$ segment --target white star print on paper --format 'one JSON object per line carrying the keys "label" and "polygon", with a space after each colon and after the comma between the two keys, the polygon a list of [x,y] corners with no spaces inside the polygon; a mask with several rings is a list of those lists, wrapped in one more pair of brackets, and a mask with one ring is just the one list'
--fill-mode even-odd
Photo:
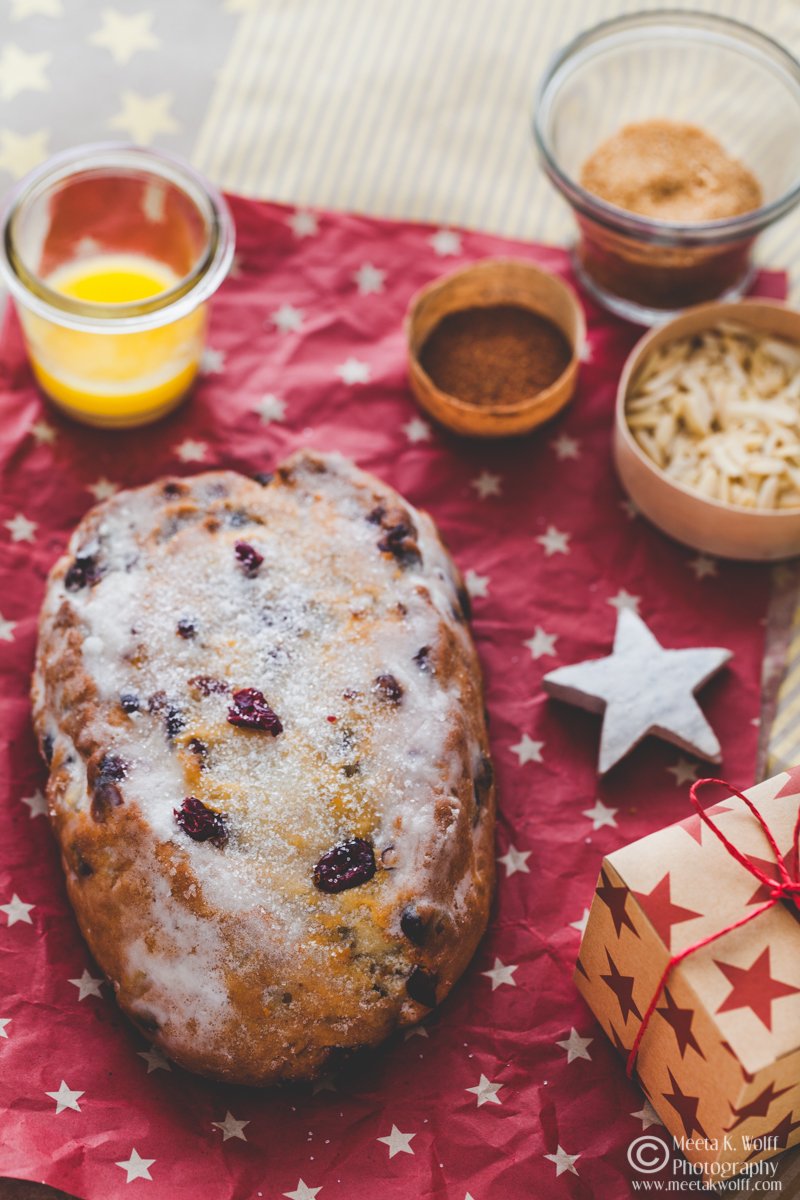
{"label": "white star print on paper", "polygon": [[288,223],[296,237],[301,239],[307,237],[317,234],[319,229],[317,215],[311,211],[298,209],[288,219]]}
{"label": "white star print on paper", "polygon": [[158,1049],[152,1048],[149,1050],[136,1053],[140,1057],[147,1063],[147,1073],[148,1075],[154,1071],[161,1070],[171,1071],[171,1065]]}
{"label": "white star print on paper", "polygon": [[0,99],[9,101],[25,90],[46,91],[51,87],[45,72],[52,58],[50,52],[28,53],[12,43],[6,43],[0,53]]}
{"label": "white star print on paper", "polygon": [[587,1047],[591,1044],[594,1039],[582,1037],[573,1026],[570,1030],[570,1034],[566,1039],[558,1041],[555,1044],[567,1051],[567,1063],[569,1064],[578,1058],[582,1058],[591,1061],[591,1056],[588,1052]]}
{"label": "white star print on paper", "polygon": [[253,411],[258,414],[263,424],[267,425],[273,422],[282,422],[285,418],[286,405],[284,401],[277,396],[271,393],[264,394],[259,402],[254,406]]}
{"label": "white star print on paper", "polygon": [[31,424],[31,433],[38,444],[52,444],[56,441],[57,432],[55,428],[44,420]]}
{"label": "white star print on paper", "polygon": [[421,1037],[429,1040],[429,1032],[425,1026],[421,1024],[418,1024],[405,1031],[404,1036],[404,1041],[408,1041],[413,1037]]}
{"label": "white star print on paper", "polygon": [[60,17],[63,13],[62,0],[12,0],[11,20],[19,21],[29,16],[38,15],[53,17]]}
{"label": "white star print on paper", "polygon": [[504,1085],[491,1082],[485,1075],[481,1074],[479,1082],[476,1086],[465,1089],[467,1092],[475,1095],[477,1099],[477,1107],[479,1108],[487,1103],[502,1104],[498,1094]]}
{"label": "white star print on paper", "polygon": [[518,968],[518,964],[510,965],[503,964],[499,958],[495,957],[493,968],[480,973],[491,980],[492,988],[492,992],[502,985],[516,986],[516,982],[513,977],[515,972]]}
{"label": "white star print on paper", "polygon": [[478,497],[482,500],[492,496],[499,496],[501,493],[501,476],[485,471],[471,481],[471,486],[476,490]]}
{"label": "white star print on paper", "polygon": [[692,762],[681,756],[674,765],[665,768],[669,773],[673,775],[677,786],[682,787],[686,784],[694,783],[699,777],[699,768],[698,764]]}
{"label": "white star print on paper", "polygon": [[314,1200],[322,1189],[322,1186],[311,1188],[301,1178],[298,1182],[297,1188],[294,1191],[282,1193],[288,1200]]}
{"label": "white star print on paper", "polygon": [[187,439],[174,448],[176,455],[184,462],[201,462],[205,460],[208,451],[208,447],[206,443],[189,439]]}
{"label": "white star print on paper", "polygon": [[336,369],[336,373],[341,380],[348,386],[352,386],[356,384],[364,384],[370,381],[371,373],[371,369],[368,363],[354,357],[350,357]]}
{"label": "white star print on paper", "polygon": [[632,1112],[630,1115],[641,1120],[643,1131],[653,1125],[663,1125],[663,1123],[651,1104],[649,1100],[645,1098],[642,1109],[636,1112]]}
{"label": "white star print on paper", "polygon": [[291,304],[282,304],[272,315],[270,320],[281,333],[296,332],[301,329],[303,322],[303,312]]}
{"label": "white star print on paper", "polygon": [[576,929],[582,936],[584,934],[589,916],[589,908],[584,908],[582,916],[577,920],[570,923],[570,928]]}
{"label": "white star print on paper", "polygon": [[149,1169],[156,1161],[155,1159],[148,1160],[141,1157],[135,1148],[132,1148],[129,1159],[116,1162],[115,1165],[125,1171],[127,1176],[126,1181],[128,1183],[138,1179],[153,1181]]}
{"label": "white star print on paper", "polygon": [[377,294],[383,292],[385,282],[386,272],[366,262],[353,274],[353,279],[361,295]]}
{"label": "white star print on paper", "polygon": [[521,766],[531,762],[541,763],[543,761],[541,751],[545,743],[532,740],[527,733],[523,733],[520,742],[510,748],[517,755]]}
{"label": "white star print on paper", "polygon": [[695,576],[698,580],[708,577],[716,577],[718,574],[718,569],[716,561],[711,557],[700,554],[688,561],[687,565],[694,572]]}
{"label": "white star print on paper", "polygon": [[27,806],[30,811],[28,816],[32,819],[41,815],[47,815],[48,808],[46,800],[41,790],[37,789],[32,795],[21,798],[21,802]]}
{"label": "white star print on paper", "polygon": [[159,134],[180,133],[180,125],[169,111],[174,98],[172,92],[166,91],[147,97],[130,90],[125,90],[122,94],[122,108],[120,112],[108,120],[107,125],[113,129],[118,129],[129,134],[132,140],[143,145],[150,145]]}
{"label": "white star print on paper", "polygon": [[550,1154],[543,1156],[548,1160],[552,1162],[556,1165],[556,1177],[567,1171],[568,1171],[578,1176],[578,1172],[574,1165],[578,1158],[581,1156],[580,1153],[573,1155],[569,1154],[558,1144],[556,1154]]}
{"label": "white star print on paper", "polygon": [[82,1112],[78,1102],[80,1097],[84,1095],[84,1091],[70,1089],[63,1079],[59,1088],[56,1092],[47,1092],[44,1094],[56,1101],[56,1115],[58,1115],[66,1109],[71,1109],[77,1112]]}
{"label": "white star print on paper", "polygon": [[532,637],[522,643],[530,650],[531,656],[535,659],[545,656],[555,656],[555,644],[557,640],[557,635],[546,633],[541,627],[536,626]]}
{"label": "white star print on paper", "polygon": [[225,1120],[220,1122],[212,1122],[213,1127],[219,1129],[223,1134],[223,1143],[231,1138],[236,1138],[244,1141],[248,1141],[243,1129],[251,1122],[248,1120],[242,1121],[235,1118],[230,1111],[226,1111]]}
{"label": "white star print on paper", "polygon": [[482,576],[470,568],[466,573],[464,577],[465,585],[469,594],[473,598],[485,598],[488,594],[489,576]]}
{"label": "white star print on paper", "polygon": [[430,440],[431,434],[431,427],[424,421],[418,418],[415,418],[410,421],[401,427],[406,436],[411,443],[416,443]]}
{"label": "white star print on paper", "polygon": [[220,374],[224,371],[226,363],[226,355],[225,351],[207,346],[203,351],[201,356],[199,368],[202,375]]}
{"label": "white star print on paper", "polygon": [[95,483],[87,485],[87,490],[91,492],[97,502],[101,502],[110,498],[118,492],[118,485],[110,481],[106,477],[101,477]]}
{"label": "white star print on paper", "polygon": [[233,279],[237,279],[241,277],[243,273],[243,261],[242,257],[238,252],[234,252],[228,271],[228,278]]}
{"label": "white star print on paper", "polygon": [[151,29],[153,18],[153,12],[143,12],[129,15],[112,9],[103,9],[101,16],[102,26],[87,39],[91,44],[108,50],[117,64],[126,65],[137,51],[161,48],[161,42]]}
{"label": "white star print on paper", "polygon": [[593,352],[591,343],[587,336],[582,346],[579,356],[580,362],[589,363],[593,361]]}
{"label": "white star print on paper", "polygon": [[9,532],[11,537],[11,541],[16,543],[24,541],[32,544],[35,540],[35,535],[37,527],[37,523],[30,520],[20,513],[17,513],[13,518],[4,522],[4,526]]}
{"label": "white star print on paper", "polygon": [[619,611],[627,610],[638,614],[641,597],[636,596],[631,594],[624,589],[620,589],[614,597],[608,599],[607,603]]}
{"label": "white star print on paper", "polygon": [[0,1038],[8,1039],[8,1033],[6,1029],[6,1026],[11,1023],[12,1019],[8,1018],[0,1018]]}
{"label": "white star print on paper", "polygon": [[518,872],[525,873],[530,873],[530,869],[527,864],[527,860],[531,855],[532,851],[520,851],[513,844],[509,844],[508,850],[505,855],[499,857],[498,861],[506,867],[507,874],[505,878],[509,878]]}
{"label": "white star print on paper", "polygon": [[546,556],[550,557],[557,553],[566,555],[570,552],[568,543],[571,535],[559,530],[550,524],[544,534],[538,536],[535,540],[543,546]]}
{"label": "white star print on paper", "polygon": [[5,641],[10,642],[14,640],[14,633],[17,623],[6,619],[0,614],[0,641]]}
{"label": "white star print on paper", "polygon": [[[19,179],[48,157],[49,151],[49,133],[45,130],[39,130],[27,135],[21,135],[3,128],[0,132],[0,169],[7,171],[15,179]],[[43,421],[38,425],[43,426]]]}
{"label": "white star print on paper", "polygon": [[634,519],[639,515],[639,510],[635,504],[631,499],[627,498],[620,502],[620,507],[630,521]]}
{"label": "white star print on paper", "polygon": [[375,1139],[389,1147],[389,1158],[392,1159],[397,1153],[402,1153],[415,1154],[414,1150],[410,1147],[410,1142],[417,1135],[414,1133],[403,1133],[393,1124],[389,1135]]}
{"label": "white star print on paper", "polygon": [[565,434],[563,434],[550,443],[555,452],[558,459],[562,461],[569,459],[578,459],[580,452],[579,441]]}
{"label": "white star print on paper", "polygon": [[462,251],[461,237],[459,233],[449,229],[440,229],[429,238],[429,243],[432,247],[437,255],[442,257],[459,255]]}
{"label": "white star print on paper", "polygon": [[591,820],[593,824],[593,830],[596,831],[605,826],[616,828],[618,823],[615,818],[618,809],[605,806],[602,801],[598,798],[592,808],[583,811],[582,815]]}
{"label": "white star print on paper", "polygon": [[89,996],[93,996],[98,998],[102,998],[101,987],[105,981],[102,979],[92,977],[88,971],[84,969],[80,978],[72,979],[67,981],[78,989],[78,1001],[80,1002]]}
{"label": "white star print on paper", "polygon": [[21,900],[16,893],[13,892],[11,901],[8,904],[0,905],[0,911],[5,912],[7,916],[7,923],[9,928],[19,922],[33,924],[30,914],[35,905],[26,903]]}

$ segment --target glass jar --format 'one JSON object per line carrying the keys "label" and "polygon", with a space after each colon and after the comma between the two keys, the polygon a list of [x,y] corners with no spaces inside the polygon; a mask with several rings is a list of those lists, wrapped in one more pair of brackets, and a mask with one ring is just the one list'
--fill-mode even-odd
{"label": "glass jar", "polygon": [[197,373],[205,344],[208,301],[229,271],[235,236],[231,216],[222,196],[186,164],[167,155],[128,145],[102,144],[79,147],[57,155],[28,175],[16,188],[4,213],[0,268],[15,302],[35,378],[50,399],[73,418],[95,426],[127,427],[153,422],[175,407],[187,393]]}

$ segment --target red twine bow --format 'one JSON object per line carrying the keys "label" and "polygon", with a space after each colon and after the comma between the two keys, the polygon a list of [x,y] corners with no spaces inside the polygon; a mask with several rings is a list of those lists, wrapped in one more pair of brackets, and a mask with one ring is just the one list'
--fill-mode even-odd
{"label": "red twine bow", "polygon": [[[666,966],[644,1015],[627,1060],[626,1073],[631,1078],[640,1045],[672,969],[690,955],[728,933],[747,924],[783,900],[791,901],[800,912],[800,809],[794,827],[790,869],[779,849],[775,838],[761,813],[747,796],[733,788],[723,779],[707,778],[696,781],[690,789],[690,799],[697,814],[723,845],[729,854],[768,889],[769,899],[749,914],[671,956]],[[701,806],[697,794],[698,790],[708,784],[719,784],[743,802],[758,821],[774,855],[779,877],[776,881],[747,859],[721,831]]]}

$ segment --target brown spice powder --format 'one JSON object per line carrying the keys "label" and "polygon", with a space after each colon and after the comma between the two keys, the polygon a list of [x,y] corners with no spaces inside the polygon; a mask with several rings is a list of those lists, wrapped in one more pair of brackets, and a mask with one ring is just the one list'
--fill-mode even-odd
{"label": "brown spice powder", "polygon": [[583,188],[607,202],[631,212],[666,221],[695,222],[722,219],[753,210],[762,203],[762,191],[758,180],[744,164],[730,156],[716,139],[696,126],[664,119],[653,119],[625,126],[599,146],[583,164],[580,179]]}
{"label": "brown spice powder", "polygon": [[508,405],[536,395],[555,382],[569,364],[572,354],[567,339],[551,321],[521,306],[510,304],[469,308],[449,314],[438,323],[423,344],[419,356],[422,367],[440,390],[465,402],[479,406]]}

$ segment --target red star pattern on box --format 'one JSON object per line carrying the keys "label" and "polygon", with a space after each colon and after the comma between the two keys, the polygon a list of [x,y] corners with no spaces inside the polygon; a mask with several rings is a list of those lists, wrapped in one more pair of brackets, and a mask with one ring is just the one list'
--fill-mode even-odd
{"label": "red star pattern on box", "polygon": [[[61,419],[35,392],[14,317],[7,318],[0,362],[2,493],[0,504],[0,664],[4,673],[0,845],[0,1098],[4,1111],[0,1174],[43,1180],[91,1200],[110,1200],[136,1193],[166,1200],[285,1196],[293,1200],[410,1200],[503,1200],[524,1195],[613,1199],[629,1196],[628,1144],[651,1118],[639,1088],[625,1080],[620,1060],[576,993],[571,976],[602,855],[683,815],[687,764],[665,745],[644,744],[599,785],[595,773],[599,720],[546,701],[539,684],[546,669],[609,652],[619,605],[637,607],[665,646],[725,645],[735,652],[731,665],[701,698],[723,746],[725,769],[736,780],[752,775],[769,570],[719,563],[717,573],[694,571],[693,554],[665,539],[638,517],[619,489],[609,454],[614,395],[620,368],[639,333],[584,301],[590,339],[575,402],[537,434],[504,445],[463,441],[436,427],[416,408],[406,387],[403,316],[413,291],[444,271],[488,255],[518,255],[570,279],[566,252],[478,234],[326,213],[310,214],[233,198],[239,243],[234,268],[215,302],[202,375],[191,401],[157,427],[117,434],[88,430]],[[277,1094],[222,1087],[188,1076],[150,1048],[118,1014],[109,990],[86,953],[67,903],[44,813],[43,776],[30,729],[27,689],[44,578],[72,528],[93,501],[164,473],[220,467],[263,471],[300,445],[339,450],[388,480],[435,517],[465,574],[474,605],[474,630],[484,667],[500,798],[498,895],[491,928],[466,976],[440,1011],[340,1078]],[[686,919],[667,882],[648,897],[656,921]],[[629,985],[609,955],[606,981],[624,1018],[633,1003]],[[692,1054],[691,1033],[665,997],[660,1013]],[[782,296],[783,277],[762,273],[758,291]],[[671,1100],[692,1124],[697,1118],[675,1084]],[[623,896],[617,917],[630,933]]]}

